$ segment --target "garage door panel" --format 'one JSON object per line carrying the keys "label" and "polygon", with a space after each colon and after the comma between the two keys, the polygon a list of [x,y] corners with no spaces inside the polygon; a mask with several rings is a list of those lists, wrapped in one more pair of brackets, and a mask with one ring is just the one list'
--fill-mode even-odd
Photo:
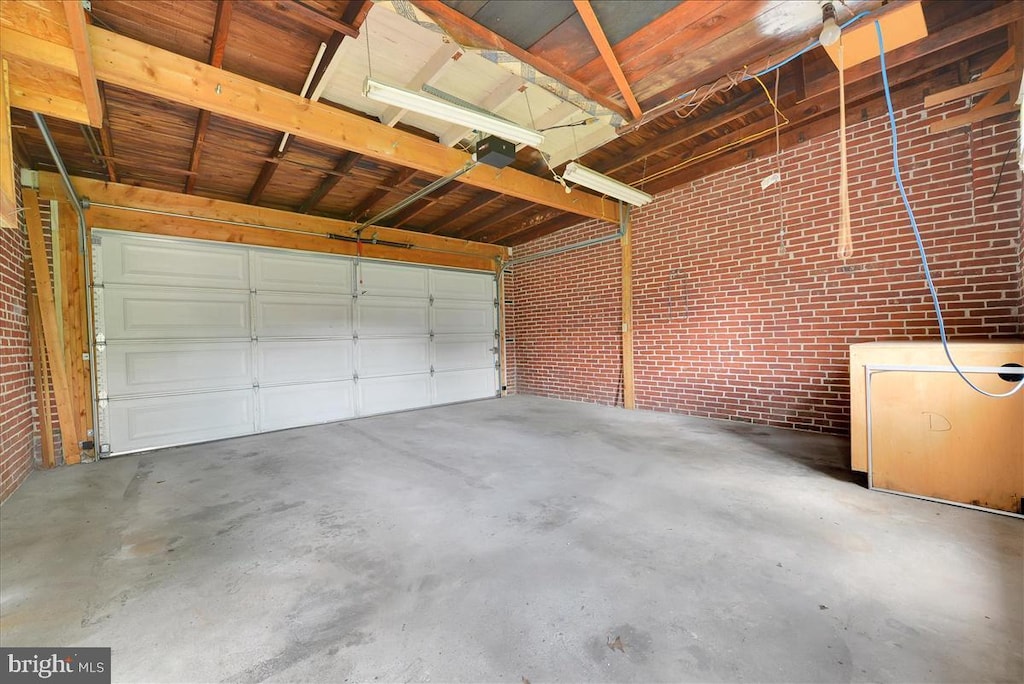
{"label": "garage door panel", "polygon": [[260,431],[280,429],[347,419],[355,416],[354,393],[354,382],[350,380],[333,382],[311,383],[273,387],[261,387],[259,391],[260,421]]}
{"label": "garage door panel", "polygon": [[248,434],[254,432],[254,390],[249,389],[222,392],[110,400],[109,405],[111,440],[116,452],[121,452],[217,439]]}
{"label": "garage door panel", "polygon": [[334,340],[271,340],[261,339],[257,344],[257,369],[260,386],[279,384],[333,380],[352,379],[354,373],[353,352],[353,341],[348,339]]}
{"label": "garage door panel", "polygon": [[252,384],[252,348],[249,341],[239,342],[113,342],[106,345],[107,395],[114,398],[132,395],[184,392],[206,389],[250,388]]}
{"label": "garage door panel", "polygon": [[103,332],[107,340],[150,339],[156,340],[222,338],[250,338],[249,293],[179,288],[131,287],[107,285],[103,290],[105,318]]}
{"label": "garage door panel", "polygon": [[493,368],[487,369],[464,370],[439,373],[434,374],[435,391],[434,404],[450,403],[492,397],[496,396],[495,372]]}
{"label": "garage door panel", "polygon": [[430,374],[422,374],[366,379],[360,378],[357,387],[361,415],[369,415],[423,407],[431,404]]}
{"label": "garage door panel", "polygon": [[209,287],[247,290],[249,286],[248,252],[243,248],[140,237],[107,232],[101,234],[102,282],[108,284],[165,285],[180,287]]}
{"label": "garage door panel", "polygon": [[253,288],[259,291],[293,292],[335,294],[352,294],[352,262],[342,258],[263,251],[254,251],[252,256],[253,268]]}
{"label": "garage door panel", "polygon": [[275,293],[258,293],[256,297],[256,325],[255,330],[257,337],[340,337],[352,335],[352,297],[344,295],[295,294]]}
{"label": "garage door panel", "polygon": [[356,346],[358,362],[357,369],[360,378],[365,377],[430,372],[430,340],[425,336],[421,338],[372,339],[361,338]]}
{"label": "garage door panel", "polygon": [[421,301],[382,297],[359,296],[358,301],[358,327],[360,337],[371,336],[390,336],[430,334],[430,307],[428,299]]}
{"label": "garage door panel", "polygon": [[360,294],[364,293],[371,296],[380,296],[414,298],[429,298],[429,270],[422,267],[372,262],[362,262],[360,266]]}
{"label": "garage door panel", "polygon": [[435,340],[433,365],[436,371],[489,368],[493,370],[495,358],[494,348],[496,343],[493,335],[469,336],[450,336],[436,335]]}
{"label": "garage door panel", "polygon": [[430,270],[431,294],[437,299],[450,299],[471,300],[493,302],[495,298],[495,280],[492,274],[485,274],[456,271],[436,270]]}
{"label": "garage door panel", "polygon": [[495,310],[492,302],[452,301],[435,301],[431,307],[432,323],[432,330],[436,333],[493,333],[495,329]]}

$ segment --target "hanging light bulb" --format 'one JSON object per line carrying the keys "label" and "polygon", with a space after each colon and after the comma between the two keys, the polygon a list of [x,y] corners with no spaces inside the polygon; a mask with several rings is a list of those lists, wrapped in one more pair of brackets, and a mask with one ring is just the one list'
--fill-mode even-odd
{"label": "hanging light bulb", "polygon": [[841,30],[837,23],[834,5],[830,2],[822,0],[820,4],[822,9],[822,22],[823,26],[819,38],[821,45],[826,46],[832,45],[838,41],[841,35]]}

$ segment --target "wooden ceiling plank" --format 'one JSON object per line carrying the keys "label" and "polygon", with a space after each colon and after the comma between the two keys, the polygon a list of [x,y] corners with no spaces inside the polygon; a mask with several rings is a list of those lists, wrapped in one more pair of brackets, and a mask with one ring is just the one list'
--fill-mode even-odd
{"label": "wooden ceiling plank", "polygon": [[[455,42],[442,42],[437,49],[420,69],[405,85],[407,89],[415,91],[421,90],[423,86],[432,83],[452,61],[456,59],[456,55],[461,55],[461,49]],[[381,114],[379,119],[382,124],[391,127],[396,125],[407,110],[389,105]]]}
{"label": "wooden ceiling plank", "polygon": [[441,198],[461,187],[454,183],[450,183],[447,185],[443,186],[427,196],[422,198],[408,207],[394,214],[389,220],[393,227],[400,227],[422,212],[430,207]]}
{"label": "wooden ceiling plank", "polygon": [[1012,72],[1006,72],[989,77],[977,79],[964,85],[926,96],[923,105],[927,108],[990,90],[999,86],[1004,86],[1016,80],[1016,75]]}
{"label": "wooden ceiling plank", "polygon": [[499,239],[501,244],[514,245],[521,245],[529,242],[580,222],[579,218],[572,215],[563,213],[556,217],[542,223],[527,231],[508,235]]}
{"label": "wooden ceiling plank", "polygon": [[574,0],[574,4],[602,58],[607,68],[610,72],[634,119],[639,118],[642,114],[640,107],[618,60],[594,12],[589,0]]}
{"label": "wooden ceiling plank", "polygon": [[89,118],[89,124],[97,129],[103,126],[104,114],[96,76],[92,61],[92,55],[86,30],[88,23],[84,9],[80,0],[63,0],[62,3],[68,23],[72,46],[77,66],[77,74],[80,80],[83,95]]}
{"label": "wooden ceiling plank", "polygon": [[307,4],[301,0],[291,0],[290,3],[280,5],[281,8],[287,10],[290,8],[298,9],[297,15],[305,18],[314,23],[346,36],[354,38],[359,37],[359,29],[355,26],[349,24],[324,14],[315,8]]}
{"label": "wooden ceiling plank", "polygon": [[[227,43],[233,8],[234,0],[218,0],[208,62],[211,66],[221,68]],[[189,170],[192,174],[186,179],[184,191],[187,195],[194,192],[201,155],[211,115],[208,110],[202,109],[198,114],[190,157]]]}
{"label": "wooden ceiling plank", "polygon": [[627,118],[631,115],[625,107],[561,70],[546,60],[525,50],[455,10],[440,2],[430,2],[426,0],[411,0],[412,4],[433,19],[446,30],[454,33],[456,40],[473,43],[505,52],[513,57],[562,83],[589,99]]}
{"label": "wooden ceiling plank", "polygon": [[[999,5],[987,12],[972,17],[934,33],[918,41],[891,51],[886,50],[886,64],[889,69],[917,60],[921,60],[946,47],[973,39],[986,33],[1003,27],[1021,18],[1024,14],[1024,2],[1008,2]],[[847,86],[875,75],[879,73],[879,60],[870,60],[845,70],[844,74]],[[809,98],[838,90],[838,72],[833,72],[806,85]]]}
{"label": "wooden ceiling plank", "polygon": [[[358,224],[343,220],[299,214],[292,212],[147,188],[73,176],[72,183],[78,194],[97,202],[124,208],[140,209],[151,212],[167,212],[199,219],[313,233],[320,235],[331,234],[353,236]],[[427,249],[462,253],[490,258],[507,255],[507,250],[499,246],[386,227],[373,226],[380,240],[410,244]],[[43,199],[61,199],[65,197],[62,181],[57,173],[41,171],[39,175],[39,196]]]}
{"label": "wooden ceiling plank", "polygon": [[325,177],[317,187],[298,209],[299,213],[307,214],[340,182],[344,175],[348,173],[363,156],[353,152],[345,152],[337,162],[331,174]]}
{"label": "wooden ceiling plank", "polygon": [[433,223],[434,227],[427,232],[434,234],[444,231],[448,225],[461,219],[501,197],[500,193],[489,191],[485,191],[478,194],[458,208],[450,212]]}
{"label": "wooden ceiling plank", "polygon": [[111,128],[109,122],[109,111],[106,102],[106,95],[104,86],[101,82],[99,85],[99,92],[103,105],[104,121],[99,134],[101,146],[105,158],[104,160],[107,171],[108,179],[112,182],[118,182],[119,178],[115,164],[113,160],[115,154]]}
{"label": "wooden ceiling plank", "polygon": [[408,182],[417,174],[416,169],[402,169],[397,171],[387,178],[382,185],[368,193],[349,213],[349,218],[354,221],[362,220],[376,203]]}
{"label": "wooden ceiling plank", "polygon": [[[119,86],[194,107],[205,108],[215,113],[259,126],[283,131],[329,147],[346,149],[388,162],[400,164],[438,176],[445,176],[467,165],[469,155],[413,134],[387,127],[357,115],[303,98],[255,81],[94,26],[89,28],[95,66],[100,79]],[[617,204],[611,201],[588,193],[578,192],[566,196],[560,184],[509,168],[501,169],[480,164],[457,179],[461,182],[596,219],[617,222]]]}
{"label": "wooden ceiling plank", "polygon": [[[554,210],[545,210],[533,214],[516,224],[503,230],[497,231],[489,235],[489,241],[494,242],[504,242],[521,234],[533,231],[538,227],[565,215],[565,213]],[[578,222],[579,218],[573,217],[573,222]]]}
{"label": "wooden ceiling plank", "polygon": [[455,232],[453,236],[463,239],[475,239],[482,236],[487,236],[493,226],[510,219],[536,206],[525,202],[514,202],[488,216],[477,223]]}

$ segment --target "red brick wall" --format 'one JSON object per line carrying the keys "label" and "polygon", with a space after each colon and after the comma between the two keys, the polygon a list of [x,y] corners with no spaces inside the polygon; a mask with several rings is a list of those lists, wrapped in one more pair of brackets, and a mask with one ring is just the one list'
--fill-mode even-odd
{"label": "red brick wall", "polygon": [[30,473],[33,463],[36,422],[34,414],[34,391],[29,342],[23,265],[27,249],[27,239],[22,225],[21,229],[0,228],[0,503],[6,500]]}
{"label": "red brick wall", "polygon": [[[776,169],[776,159],[760,159],[700,179],[662,195],[634,215],[634,319],[637,404],[643,408],[841,434],[848,432],[848,345],[868,340],[936,338],[937,328],[906,214],[894,186],[887,117],[850,126],[850,171],[854,256],[845,263],[835,255],[839,211],[837,137],[833,135],[811,140],[781,153],[783,184],[762,191],[759,181]],[[926,126],[935,116],[962,113],[967,105],[956,102],[939,111],[914,106],[897,114],[902,171],[930,258],[951,337],[1013,336],[1024,332],[1021,315],[1021,174],[1014,154],[1004,170],[998,194],[992,198],[1001,164],[1018,133],[1015,119],[930,136]],[[620,403],[620,255],[615,243],[518,266],[510,298],[518,392],[613,404]],[[614,230],[615,226],[586,223],[515,249],[516,257]]]}

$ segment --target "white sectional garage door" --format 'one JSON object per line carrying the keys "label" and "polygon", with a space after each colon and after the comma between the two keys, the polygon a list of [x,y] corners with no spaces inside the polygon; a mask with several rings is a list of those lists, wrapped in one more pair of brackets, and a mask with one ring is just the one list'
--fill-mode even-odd
{"label": "white sectional garage door", "polygon": [[96,229],[93,235],[101,451],[111,454],[196,442],[394,411],[496,396],[496,296],[494,274],[433,268],[309,253],[140,236]]}

